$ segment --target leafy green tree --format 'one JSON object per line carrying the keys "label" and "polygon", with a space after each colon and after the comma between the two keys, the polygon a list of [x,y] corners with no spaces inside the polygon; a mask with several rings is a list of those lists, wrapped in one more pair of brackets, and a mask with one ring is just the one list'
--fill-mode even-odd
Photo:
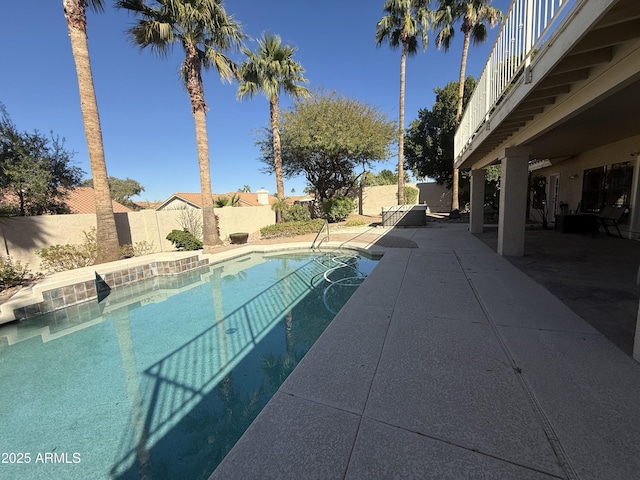
{"label": "leafy green tree", "polygon": [[[424,108],[419,110],[418,119],[411,122],[407,130],[406,147],[406,164],[408,169],[412,170],[415,176],[419,178],[433,178],[440,184],[447,184],[448,188],[452,188],[453,178],[453,157],[454,137],[456,126],[456,112],[459,88],[457,82],[450,82],[443,88],[435,88],[436,99],[431,110]],[[467,87],[465,91],[465,103],[467,102],[475,85],[475,81],[472,76],[466,78]]]}
{"label": "leafy green tree", "polygon": [[376,174],[372,172],[368,171],[364,171],[360,177],[360,185],[361,189],[364,187],[373,186],[378,185],[377,181],[378,181]]}
{"label": "leafy green tree", "polygon": [[[129,178],[121,179],[110,175],[108,178],[111,198],[117,202],[132,208],[136,207],[134,203],[131,199],[131,197],[141,194],[145,189],[139,182]],[[87,179],[80,183],[80,186],[93,188],[93,179]]]}
{"label": "leafy green tree", "polygon": [[248,193],[252,191],[251,190],[250,186],[245,184],[243,187],[238,189],[238,192],[244,193]]}
{"label": "leafy green tree", "polygon": [[388,41],[391,48],[401,48],[400,78],[400,91],[398,137],[398,204],[404,204],[404,176],[403,172],[404,158],[404,118],[406,57],[418,53],[419,38],[425,51],[428,43],[427,31],[432,13],[428,9],[429,0],[386,0],[383,6],[383,11],[387,14],[377,23],[375,39],[379,47],[383,42]]}
{"label": "leafy green tree", "polygon": [[387,169],[382,169],[376,176],[378,180],[378,185],[391,185],[397,183],[398,179],[398,175],[395,174],[391,171]]}
{"label": "leafy green tree", "polygon": [[38,215],[46,213],[65,213],[69,210],[64,203],[65,189],[78,185],[84,172],[78,167],[72,165],[73,153],[64,148],[64,140],[57,137],[48,138],[36,131],[32,133],[20,132],[12,122],[4,106],[0,103],[0,188],[6,192],[11,192],[18,200],[18,214],[23,216],[28,215]]}
{"label": "leafy green tree", "polygon": [[80,103],[88,149],[92,177],[94,178],[94,190],[96,207],[97,241],[102,247],[96,260],[96,264],[117,260],[121,257],[112,203],[109,190],[108,179],[99,114],[97,104],[88,48],[86,7],[94,11],[99,12],[103,11],[103,0],[62,0],[78,82]]}
{"label": "leafy green tree", "polygon": [[[434,27],[437,32],[436,41],[437,47],[448,51],[455,32],[454,23],[461,21],[461,30],[464,36],[459,78],[458,84],[459,88],[456,115],[456,126],[460,121],[463,110],[463,104],[465,89],[465,76],[467,59],[470,41],[475,44],[485,42],[488,36],[486,23],[493,27],[501,21],[502,17],[500,10],[490,6],[491,0],[440,0],[440,5],[434,15]],[[459,190],[458,186],[459,178],[458,170],[454,168],[452,187],[452,210],[459,210]]]}
{"label": "leafy green tree", "polygon": [[[280,199],[285,197],[282,168],[281,142],[279,132],[279,98],[281,91],[295,98],[307,97],[309,93],[306,87],[299,84],[306,83],[307,79],[303,76],[304,70],[302,66],[292,58],[296,49],[288,45],[283,45],[279,36],[265,34],[258,42],[258,49],[255,53],[248,49],[243,49],[243,53],[247,56],[247,60],[240,67],[241,81],[237,94],[237,98],[251,97],[259,92],[265,93],[270,105],[270,116],[271,134],[273,142],[273,156],[277,195]],[[278,214],[277,222],[282,221],[282,216]]]}
{"label": "leafy green tree", "polygon": [[[418,119],[411,123],[407,131],[406,154],[406,166],[419,178],[431,178],[440,184],[446,184],[448,188],[452,188],[453,180],[453,147],[456,125],[456,110],[458,90],[457,82],[451,82],[443,88],[435,88],[436,100],[431,110],[427,109],[419,109]],[[486,179],[489,187],[485,189],[485,202],[494,205],[496,201],[497,190],[499,178],[499,167],[491,166],[486,168]],[[475,86],[475,81],[472,76],[467,76],[463,103],[466,105]],[[463,174],[460,178],[460,186],[465,187],[469,180],[467,175]]]}
{"label": "leafy green tree", "polygon": [[[316,92],[307,99],[297,99],[292,109],[283,113],[281,124],[281,133],[284,176],[289,178],[304,175],[308,183],[315,191],[317,200],[321,202],[336,195],[346,196],[357,183],[359,175],[355,174],[356,167],[363,166],[371,166],[373,162],[387,159],[390,154],[390,148],[397,134],[397,125],[376,108],[347,97],[338,96],[334,93]],[[274,167],[273,152],[269,131],[256,142],[261,148],[263,162],[267,165],[266,172],[272,172]]]}
{"label": "leafy green tree", "polygon": [[[370,181],[370,185],[390,185],[397,184],[398,180],[398,175],[390,170],[388,169],[384,169],[376,174],[371,174]],[[408,173],[404,170],[404,182],[407,183],[410,179]]]}
{"label": "leafy green tree", "polygon": [[208,107],[205,101],[202,73],[202,69],[215,68],[223,81],[230,81],[239,76],[237,65],[223,52],[241,48],[242,42],[246,37],[237,21],[225,11],[221,0],[153,0],[153,6],[149,6],[142,0],[118,0],[116,4],[118,8],[123,8],[140,17],[128,32],[133,42],[142,49],[149,47],[152,52],[165,58],[175,43],[179,43],[184,51],[185,57],[180,69],[183,84],[190,98],[196,133],[196,140],[202,199],[203,219],[203,240],[205,246],[217,245],[222,243],[219,237],[212,196],[209,153],[206,120],[206,111]]}

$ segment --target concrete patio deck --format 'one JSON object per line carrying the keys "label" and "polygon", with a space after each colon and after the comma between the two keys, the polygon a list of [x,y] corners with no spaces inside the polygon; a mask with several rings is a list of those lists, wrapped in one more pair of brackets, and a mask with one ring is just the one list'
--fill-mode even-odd
{"label": "concrete patio deck", "polygon": [[640,479],[640,366],[542,286],[489,248],[485,243],[467,232],[467,224],[433,224],[425,228],[396,229],[388,235],[415,243],[415,248],[387,248],[382,259],[210,478],[215,479],[526,479]]}

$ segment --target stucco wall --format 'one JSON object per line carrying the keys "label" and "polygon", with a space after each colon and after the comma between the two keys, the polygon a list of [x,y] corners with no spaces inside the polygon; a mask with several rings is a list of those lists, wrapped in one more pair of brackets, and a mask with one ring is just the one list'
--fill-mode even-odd
{"label": "stucco wall", "polygon": [[[584,170],[606,165],[624,162],[631,162],[634,166],[634,188],[637,183],[637,179],[640,174],[640,166],[638,162],[638,151],[640,151],[640,135],[584,152],[570,159],[560,162],[555,165],[534,171],[533,175],[546,177],[549,186],[549,175],[559,174],[558,202],[566,203],[568,210],[575,212],[581,200],[584,174]],[[633,203],[634,192],[632,192],[631,200]]]}
{"label": "stucco wall", "polygon": [[418,183],[417,186],[419,193],[418,204],[426,204],[431,212],[451,212],[452,197],[451,190],[444,185],[440,185],[435,182],[429,182],[427,183]]}
{"label": "stucco wall", "polygon": [[[397,185],[383,185],[379,186],[364,187],[363,195],[363,215],[380,216],[383,207],[387,207],[397,205],[397,195],[398,189]],[[417,188],[415,184],[407,183],[404,185],[407,187]],[[358,211],[357,200],[356,198],[356,212]]]}
{"label": "stucco wall", "polygon": [[[0,220],[0,231],[2,235],[1,255],[10,255],[14,261],[18,260],[24,264],[28,264],[31,272],[40,271],[40,260],[36,253],[37,250],[51,245],[80,244],[85,240],[84,232],[96,226],[94,214],[83,214],[81,215],[59,215],[5,218]],[[133,244],[144,241],[152,243],[156,252],[173,251],[173,245],[165,239],[170,230],[183,228],[180,220],[181,210],[156,211],[152,210],[115,214],[116,222],[120,244]],[[224,240],[230,233],[241,232],[254,233],[264,226],[275,223],[275,215],[270,206],[238,208],[227,207],[214,210],[219,217],[220,235]]]}

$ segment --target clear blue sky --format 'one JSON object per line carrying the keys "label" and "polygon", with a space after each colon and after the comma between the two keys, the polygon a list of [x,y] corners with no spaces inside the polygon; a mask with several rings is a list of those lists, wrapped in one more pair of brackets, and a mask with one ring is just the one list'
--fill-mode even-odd
{"label": "clear blue sky", "polygon": [[[89,47],[103,135],[108,175],[137,180],[146,189],[136,200],[164,200],[175,192],[196,192],[200,190],[193,119],[189,99],[178,76],[178,69],[184,55],[178,45],[168,58],[163,59],[130,44],[124,32],[134,20],[128,12],[115,10],[111,1],[105,0],[105,12],[98,14],[88,11]],[[376,22],[382,17],[383,0],[327,0],[319,2],[307,0],[240,1],[226,0],[223,5],[241,24],[249,37],[258,38],[265,32],[279,34],[284,42],[297,47],[296,59],[304,66],[309,88],[322,87],[376,107],[394,120],[398,117],[400,52],[385,45],[377,47],[374,39]],[[77,81],[61,0],[37,0],[33,1],[2,2],[0,9],[0,99],[19,130],[55,134],[66,139],[66,149],[76,152],[73,162],[91,176],[79,102]],[[269,124],[269,103],[262,95],[240,101],[236,100],[237,84],[223,84],[213,70],[204,73],[205,96],[210,109],[207,116],[213,192],[224,193],[249,185],[253,191],[262,188],[275,192],[275,177],[260,172],[263,166],[255,143],[257,131]],[[437,50],[432,35],[426,52],[407,59],[406,79],[405,126],[415,119],[420,108],[431,108],[435,98],[433,89],[458,79],[462,34],[458,30],[449,53]],[[479,77],[497,32],[498,26],[485,44],[471,47],[467,73]],[[292,188],[300,195],[305,185],[303,178],[285,180],[285,191],[289,194]],[[493,5],[505,12],[511,0],[494,0]],[[378,165],[394,171],[397,157]],[[287,109],[292,103],[283,97],[280,108]],[[233,54],[235,61],[242,61],[241,54]],[[256,41],[247,44],[255,50]]]}

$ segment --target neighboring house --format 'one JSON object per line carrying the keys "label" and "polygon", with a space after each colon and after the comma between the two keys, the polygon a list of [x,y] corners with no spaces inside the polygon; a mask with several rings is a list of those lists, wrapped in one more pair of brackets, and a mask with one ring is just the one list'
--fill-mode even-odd
{"label": "neighboring house", "polygon": [[160,201],[137,201],[135,202],[134,203],[135,207],[140,210],[154,210],[164,202]]}
{"label": "neighboring house", "polygon": [[[96,214],[96,209],[94,189],[90,187],[77,187],[73,189],[70,189],[66,192],[65,203],[69,208],[71,214]],[[132,212],[133,210],[113,200],[112,203],[114,213],[121,213]]]}
{"label": "neighboring house", "polygon": [[455,136],[455,167],[471,170],[471,198],[470,231],[475,234],[483,231],[484,189],[484,167],[501,164],[498,253],[502,255],[523,256],[529,178],[537,176],[538,204],[545,206],[532,214],[546,215],[548,223],[555,221],[556,216],[598,211],[608,205],[627,205],[629,211],[623,231],[630,239],[640,236],[640,127],[640,2],[636,0],[542,0],[543,7],[527,12],[525,0],[514,0]]}
{"label": "neighboring house", "polygon": [[[68,214],[96,214],[94,189],[90,187],[74,187],[76,188],[66,190],[63,199],[64,204],[68,207]],[[19,203],[18,197],[12,193],[5,193],[2,197],[2,202],[11,205],[17,206]],[[112,200],[114,213],[123,213],[132,211],[133,210],[117,202]]]}
{"label": "neighboring house", "polygon": [[[255,192],[231,192],[223,194],[211,193],[214,200],[219,197],[226,197],[230,198],[234,195],[239,198],[238,207],[251,207],[273,205],[278,199],[274,196],[269,194],[267,190],[262,189]],[[202,209],[202,199],[200,193],[175,193],[157,206],[155,210],[171,210],[185,208],[189,208]],[[288,202],[292,204],[297,201],[302,201],[307,197],[301,196],[297,197],[287,197]]]}

